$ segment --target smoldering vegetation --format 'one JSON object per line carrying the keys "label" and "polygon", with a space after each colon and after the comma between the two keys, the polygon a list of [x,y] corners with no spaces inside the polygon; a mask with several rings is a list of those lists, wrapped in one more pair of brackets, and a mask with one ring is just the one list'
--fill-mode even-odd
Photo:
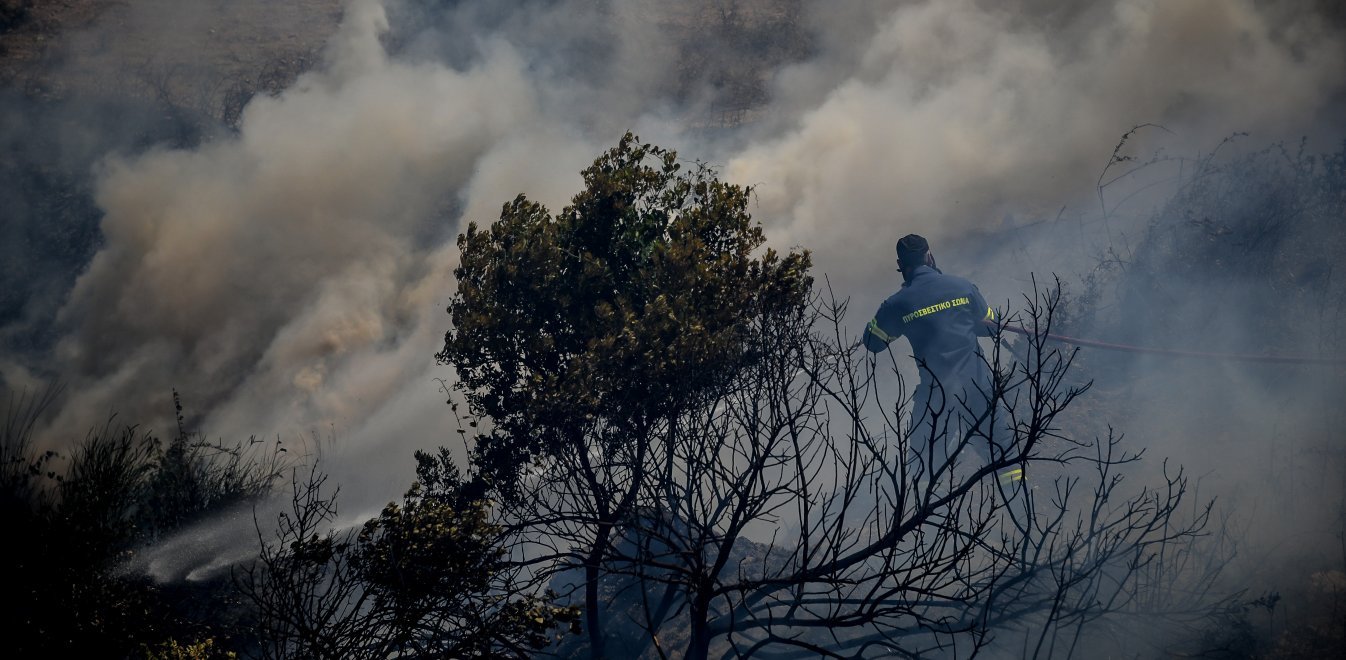
{"label": "smoldering vegetation", "polygon": [[[1107,322],[1124,341],[1169,346],[1183,338],[1199,337],[1205,350],[1268,355],[1341,356],[1343,344],[1338,319],[1346,293],[1337,265],[1344,246],[1342,232],[1333,229],[1345,215],[1346,149],[1315,153],[1301,142],[1265,147],[1227,144],[1189,168],[1175,195],[1158,209],[1130,258],[1116,264],[1114,306],[1081,323],[1096,335]],[[1341,413],[1333,403],[1346,388],[1338,363],[1285,366],[1217,362],[1213,364],[1114,364],[1100,367],[1128,375],[1122,382],[1150,382],[1119,398],[1133,402],[1135,410],[1157,412],[1133,429],[1157,438],[1151,446],[1188,465],[1219,452],[1206,484],[1223,498],[1240,546],[1231,575],[1246,582],[1250,602],[1260,602],[1272,636],[1278,625],[1299,631],[1276,641],[1276,653],[1306,653],[1304,637],[1330,638],[1337,594],[1329,584],[1339,575],[1342,534],[1339,528],[1346,505],[1342,467],[1346,457],[1340,438]]]}
{"label": "smoldering vegetation", "polygon": [[[1104,424],[1123,430],[1149,454],[1199,470],[1198,491],[1215,498],[1220,521],[1193,560],[1216,562],[1211,587],[1237,596],[1235,609],[1173,638],[1150,628],[1145,635],[1174,645],[1159,650],[1227,657],[1290,657],[1331,653],[1338,638],[1339,591],[1333,585],[1341,574],[1346,453],[1340,439],[1341,412],[1334,403],[1346,387],[1340,368],[1342,337],[1337,319],[1346,298],[1346,286],[1335,274],[1343,245],[1339,221],[1346,213],[1344,147],[1316,153],[1302,142],[1263,146],[1236,134],[1191,158],[1121,144],[1101,170],[1095,210],[1083,213],[1063,209],[1057,215],[1004,232],[996,255],[974,239],[968,249],[1010,271],[1032,269],[1060,251],[1078,255],[1076,275],[1066,281],[1067,301],[1055,332],[1097,339],[1142,351],[1081,350],[1077,367],[1095,386],[1094,395],[1075,410],[1082,428]],[[1145,354],[1148,347],[1224,355],[1204,358]],[[1307,358],[1303,364],[1279,364],[1258,361],[1272,356]],[[1140,634],[1120,627],[1118,636]]]}
{"label": "smoldering vegetation", "polygon": [[[433,364],[459,255],[451,240],[470,219],[486,224],[520,191],[556,210],[581,187],[576,173],[627,129],[721,166],[727,181],[756,186],[752,210],[772,245],[810,248],[817,268],[852,305],[844,325],[855,329],[893,286],[890,240],[911,230],[930,235],[943,267],[976,280],[989,298],[1020,310],[1033,281],[1060,275],[1066,291],[1055,318],[1059,332],[1124,344],[1243,354],[1343,355],[1343,64],[1342,13],[1335,3],[1015,3],[571,2],[305,4],[308,27],[249,5],[104,8],[67,27],[28,2],[0,6],[4,83],[0,107],[0,254],[0,390],[18,411],[5,438],[6,499],[26,563],[19,580],[34,618],[12,634],[18,651],[197,648],[267,654],[253,637],[257,600],[242,604],[228,564],[271,541],[270,570],[284,572],[288,548],[370,567],[309,575],[339,611],[353,592],[380,593],[378,556],[401,534],[463,514],[449,472],[411,453],[444,445],[464,468],[459,422],[434,379],[455,383],[452,370]],[[1145,459],[1126,468],[1127,487],[1158,483],[1164,458],[1189,469],[1190,497],[1171,522],[1181,527],[1216,500],[1204,535],[1174,550],[1137,600],[1156,612],[1194,605],[1164,628],[1139,607],[1093,626],[1074,650],[1125,648],[1143,656],[1309,657],[1340,652],[1346,538],[1340,368],[1169,358],[1085,350],[1076,355],[1070,382],[1094,384],[1061,419],[1072,438],[1091,440],[1114,426]],[[475,520],[424,555],[436,561],[499,539],[498,520]],[[319,447],[330,481],[291,481],[283,460],[313,462]],[[554,602],[541,609],[544,637],[566,630],[575,613]],[[1032,654],[1017,633],[1001,630],[982,654]],[[414,479],[434,487],[401,499],[402,513],[378,512]],[[67,383],[44,407],[25,403],[48,382]],[[272,515],[306,503],[310,517],[288,527]],[[603,587],[619,592],[637,570],[616,571]],[[336,436],[302,457],[302,437]],[[486,554],[475,554],[485,575],[504,575]],[[1146,121],[1164,126],[1137,129],[1109,160],[1121,134]],[[140,25],[136,39],[119,40],[116,25]],[[380,521],[361,546],[358,520]],[[324,509],[338,484],[342,515]],[[672,626],[663,637],[686,642],[689,631]],[[584,653],[580,636],[555,649]],[[222,548],[183,547],[187,535]],[[172,387],[190,404],[175,415]]]}

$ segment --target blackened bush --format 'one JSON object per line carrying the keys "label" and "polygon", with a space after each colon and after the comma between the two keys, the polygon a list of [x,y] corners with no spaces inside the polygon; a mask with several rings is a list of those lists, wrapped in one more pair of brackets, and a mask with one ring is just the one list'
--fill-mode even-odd
{"label": "blackened bush", "polygon": [[264,494],[280,468],[276,458],[258,459],[242,449],[212,446],[182,432],[166,446],[152,434],[111,419],[64,453],[34,449],[33,432],[41,415],[60,393],[54,388],[34,397],[11,395],[0,439],[0,494],[14,557],[6,586],[18,615],[0,618],[0,630],[10,651],[23,658],[70,654],[79,657],[120,657],[158,646],[168,640],[215,638],[216,621],[195,619],[219,615],[218,608],[183,607],[189,601],[222,602],[225,582],[164,586],[126,569],[126,561],[140,547],[219,508]]}

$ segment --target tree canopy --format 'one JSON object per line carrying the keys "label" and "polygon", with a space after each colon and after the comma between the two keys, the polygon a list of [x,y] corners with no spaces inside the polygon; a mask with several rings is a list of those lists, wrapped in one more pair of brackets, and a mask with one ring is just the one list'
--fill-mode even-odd
{"label": "tree canopy", "polygon": [[755,330],[773,319],[802,313],[811,288],[809,253],[761,250],[764,234],[748,213],[751,189],[720,181],[704,163],[685,169],[673,151],[646,144],[630,133],[582,172],[585,188],[557,214],[521,195],[504,205],[498,222],[483,228],[473,223],[458,239],[462,259],[455,271],[458,292],[448,310],[453,321],[437,359],[456,368],[459,387],[475,413],[492,420],[493,430],[477,438],[475,465],[498,488],[505,489],[528,461],[598,437],[600,443],[630,441],[661,416],[667,416],[725,383],[731,375],[772,347],[762,345]]}

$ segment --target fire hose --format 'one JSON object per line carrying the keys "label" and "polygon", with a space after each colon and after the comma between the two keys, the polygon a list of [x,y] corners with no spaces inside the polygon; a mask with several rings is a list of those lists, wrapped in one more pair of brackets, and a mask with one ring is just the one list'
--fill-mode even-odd
{"label": "fire hose", "polygon": [[[1147,347],[1098,341],[1048,333],[1042,336],[1049,340],[1078,346],[1133,353],[1217,360],[1265,363],[1324,365],[1346,365],[1346,358],[1321,357],[1267,354],[1226,353]],[[1002,325],[1001,330],[1032,337],[1035,333],[1022,327],[1007,325]],[[988,325],[995,326],[994,322],[987,321]]]}

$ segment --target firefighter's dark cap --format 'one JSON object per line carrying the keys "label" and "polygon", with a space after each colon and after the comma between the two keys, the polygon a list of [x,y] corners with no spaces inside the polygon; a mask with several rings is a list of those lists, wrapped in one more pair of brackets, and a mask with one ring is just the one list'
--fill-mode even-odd
{"label": "firefighter's dark cap", "polygon": [[919,263],[924,261],[926,255],[929,251],[929,246],[928,242],[924,237],[914,234],[910,234],[903,237],[897,242],[896,249],[898,260],[905,263]]}

